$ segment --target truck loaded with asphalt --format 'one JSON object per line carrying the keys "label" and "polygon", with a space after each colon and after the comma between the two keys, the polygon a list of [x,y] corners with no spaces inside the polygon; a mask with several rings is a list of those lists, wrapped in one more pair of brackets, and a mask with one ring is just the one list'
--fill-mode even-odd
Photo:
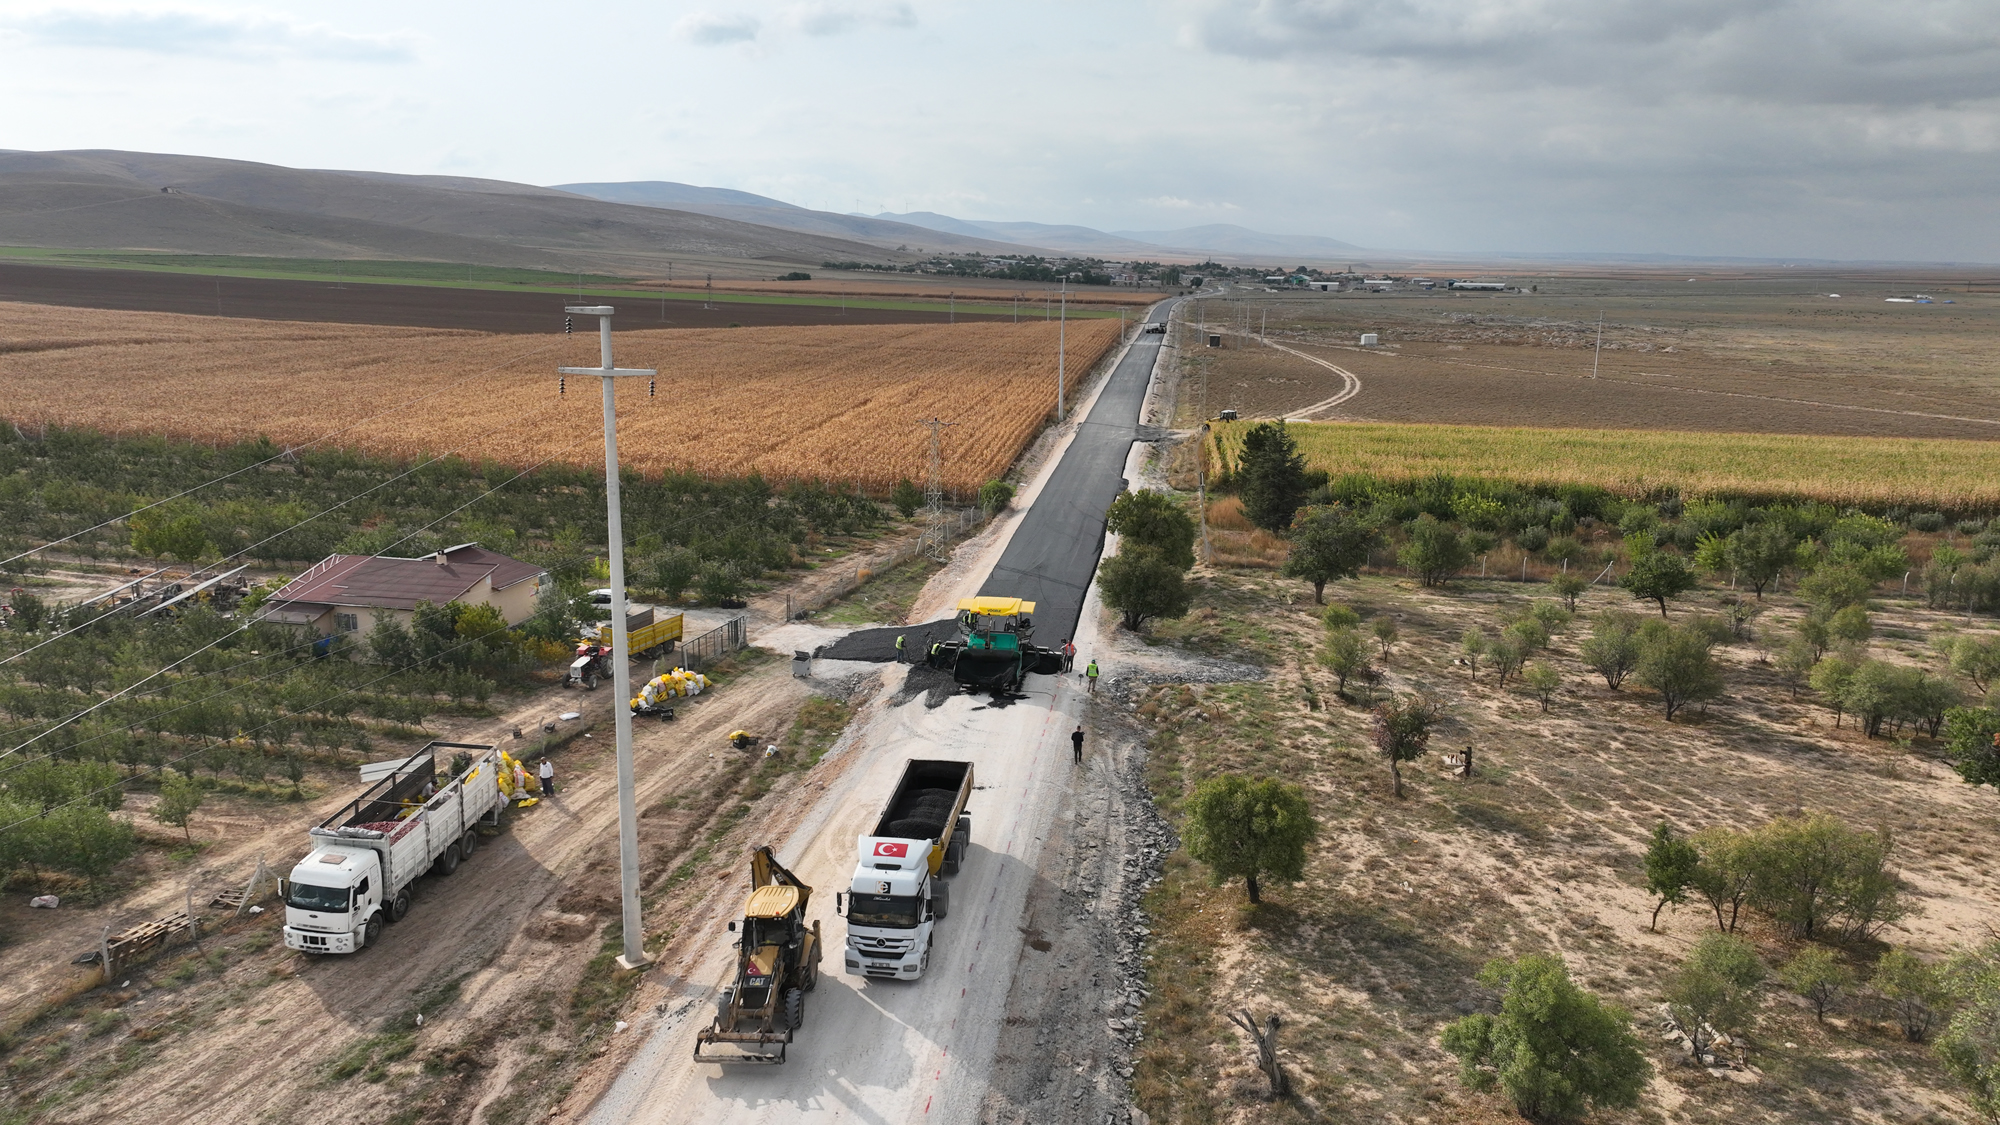
{"label": "truck loaded with asphalt", "polygon": [[949,914],[949,886],[942,877],[957,874],[970,842],[971,820],[967,807],[974,785],[974,770],[970,762],[910,759],[872,832],[858,838],[858,860],[849,891],[837,897],[837,909],[847,917],[845,972],[873,978],[916,980],[928,966],[936,924]]}
{"label": "truck loaded with asphalt", "polygon": [[[313,849],[294,867],[283,887],[286,910],[284,940],[288,948],[313,953],[352,953],[378,940],[384,922],[399,922],[410,909],[410,885],[428,870],[449,876],[477,845],[477,823],[483,818],[495,824],[507,800],[502,790],[500,752],[492,745],[432,742],[369,786],[362,795],[309,832]],[[439,788],[436,756],[440,750],[455,751],[451,779]]]}

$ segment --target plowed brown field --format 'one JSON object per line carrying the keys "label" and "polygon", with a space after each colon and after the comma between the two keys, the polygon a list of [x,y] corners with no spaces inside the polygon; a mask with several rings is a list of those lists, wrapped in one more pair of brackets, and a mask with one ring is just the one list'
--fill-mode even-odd
{"label": "plowed brown field", "polygon": [[[595,332],[565,338],[81,310],[0,303],[0,413],[27,427],[44,423],[207,440],[235,440],[263,435],[282,444],[303,443],[342,430],[329,444],[405,456],[445,453],[524,466],[547,460],[601,465],[601,398],[597,379],[572,377],[560,397],[555,367],[597,365]],[[946,485],[961,494],[1002,473],[1042,424],[1055,396],[1058,326],[1038,322],[943,325],[876,325],[619,332],[618,365],[661,371],[651,397],[645,379],[621,380],[619,396],[621,462],[644,473],[672,470],[850,483],[881,491],[903,476],[921,481],[927,466],[926,417],[958,422],[945,436]],[[1097,320],[1069,324],[1066,371],[1073,389],[1119,340],[1118,322]]]}

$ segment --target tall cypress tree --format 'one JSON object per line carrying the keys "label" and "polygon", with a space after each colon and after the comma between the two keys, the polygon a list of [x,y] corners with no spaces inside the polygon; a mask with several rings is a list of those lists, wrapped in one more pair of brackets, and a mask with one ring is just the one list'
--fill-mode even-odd
{"label": "tall cypress tree", "polygon": [[1256,526],[1275,532],[1288,528],[1308,492],[1305,460],[1284,424],[1280,421],[1260,423],[1250,428],[1244,436],[1237,477],[1245,515]]}

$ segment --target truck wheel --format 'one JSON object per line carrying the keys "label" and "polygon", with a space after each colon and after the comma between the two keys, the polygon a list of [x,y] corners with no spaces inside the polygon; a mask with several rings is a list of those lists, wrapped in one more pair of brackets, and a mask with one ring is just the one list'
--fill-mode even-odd
{"label": "truck wheel", "polygon": [[363,944],[364,948],[373,946],[378,942],[383,928],[383,920],[379,913],[371,916],[364,926]]}
{"label": "truck wheel", "polygon": [[941,920],[947,917],[949,908],[949,884],[939,882],[933,889],[931,899],[932,910],[935,918]]}
{"label": "truck wheel", "polygon": [[803,1027],[805,1000],[804,990],[797,988],[787,989],[784,998],[784,1009],[787,1029],[796,1031]]}
{"label": "truck wheel", "polygon": [[476,829],[468,829],[461,839],[458,846],[462,859],[469,859],[479,843]]}
{"label": "truck wheel", "polygon": [[947,846],[944,860],[941,866],[941,873],[947,876],[956,875],[959,871],[964,851],[955,836],[952,840]]}
{"label": "truck wheel", "polygon": [[407,914],[410,904],[408,892],[406,890],[398,893],[387,906],[388,920],[392,923],[401,921]]}
{"label": "truck wheel", "polygon": [[962,849],[969,848],[972,831],[972,817],[968,814],[962,814],[957,821],[955,833],[959,840]]}
{"label": "truck wheel", "polygon": [[455,872],[460,862],[460,857],[456,843],[447,846],[436,862],[436,866],[440,875],[449,876]]}
{"label": "truck wheel", "polygon": [[919,967],[919,976],[927,971],[934,943],[934,938],[927,942]]}

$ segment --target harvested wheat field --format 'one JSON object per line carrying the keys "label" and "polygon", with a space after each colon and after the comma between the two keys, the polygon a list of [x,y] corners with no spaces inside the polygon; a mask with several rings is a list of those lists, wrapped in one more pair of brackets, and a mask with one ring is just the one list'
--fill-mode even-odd
{"label": "harvested wheat field", "polygon": [[[499,335],[443,330],[258,321],[0,303],[0,412],[20,425],[53,424],[216,441],[266,436],[284,445],[318,441],[400,456],[440,454],[523,465],[551,461],[601,465],[601,398],[597,379],[572,377],[559,397],[556,367],[598,364],[594,324],[572,337]],[[918,420],[935,416],[960,423],[945,435],[946,486],[962,494],[1003,473],[1049,414],[1057,368],[1057,325],[1023,322],[619,332],[616,359],[621,367],[660,370],[652,396],[644,380],[623,379],[619,389],[621,461],[632,469],[821,480],[879,490],[926,471],[928,437]],[[1097,320],[1069,324],[1066,371],[1074,389],[1119,340],[1117,321]]]}

